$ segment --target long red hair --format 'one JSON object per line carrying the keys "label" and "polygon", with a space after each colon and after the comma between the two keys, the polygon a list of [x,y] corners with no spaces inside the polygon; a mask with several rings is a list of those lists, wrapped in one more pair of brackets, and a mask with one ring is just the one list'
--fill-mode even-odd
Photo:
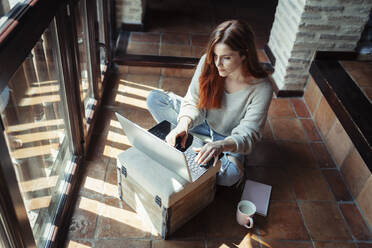
{"label": "long red hair", "polygon": [[217,43],[223,43],[229,46],[233,50],[239,52],[240,56],[245,56],[242,67],[244,76],[248,76],[251,75],[257,78],[263,78],[268,76],[268,74],[261,65],[258,58],[255,42],[255,37],[253,32],[249,25],[245,21],[239,20],[230,20],[222,23],[215,28],[210,37],[206,50],[206,58],[199,81],[199,90],[200,98],[197,107],[203,109],[220,108],[224,89],[224,78],[220,76],[216,67],[214,57],[214,49]]}

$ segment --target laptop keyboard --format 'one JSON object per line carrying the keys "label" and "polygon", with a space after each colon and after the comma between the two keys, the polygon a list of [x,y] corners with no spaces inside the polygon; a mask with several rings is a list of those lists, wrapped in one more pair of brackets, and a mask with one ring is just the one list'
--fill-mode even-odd
{"label": "laptop keyboard", "polygon": [[157,137],[163,140],[165,140],[167,134],[163,132],[160,130],[152,129],[154,130],[149,130],[149,132],[153,134]]}
{"label": "laptop keyboard", "polygon": [[[204,174],[213,163],[213,159],[211,159],[208,163],[204,165],[200,165],[195,162],[195,158],[198,154],[192,150],[191,145],[189,148],[184,151],[180,149],[177,149],[184,153],[190,172],[193,181],[194,181],[199,178],[202,174]],[[167,134],[162,130],[152,129],[148,131],[153,134],[159,138],[163,140],[165,140]],[[194,138],[194,145],[195,143],[198,145],[202,146],[203,142],[199,139],[195,137]]]}
{"label": "laptop keyboard", "polygon": [[193,181],[194,181],[207,171],[207,169],[210,167],[205,165],[200,165],[195,162],[195,158],[197,155],[197,153],[195,152],[190,148],[183,152],[186,158],[191,175]]}

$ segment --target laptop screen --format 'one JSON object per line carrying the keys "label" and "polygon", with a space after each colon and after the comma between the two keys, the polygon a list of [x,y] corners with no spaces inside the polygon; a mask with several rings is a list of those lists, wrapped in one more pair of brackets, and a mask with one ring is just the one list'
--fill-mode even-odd
{"label": "laptop screen", "polygon": [[179,151],[165,142],[155,136],[136,124],[119,114],[115,113],[128,139],[133,146],[170,170],[174,172],[186,180],[190,182],[192,181],[185,158],[182,152]]}

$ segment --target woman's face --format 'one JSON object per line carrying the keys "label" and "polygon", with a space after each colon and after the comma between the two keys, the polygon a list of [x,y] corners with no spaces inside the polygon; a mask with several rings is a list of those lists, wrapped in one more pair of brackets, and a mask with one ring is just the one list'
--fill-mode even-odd
{"label": "woman's face", "polygon": [[241,73],[240,69],[241,67],[242,62],[245,58],[245,56],[240,56],[239,52],[233,50],[227,45],[223,43],[218,43],[215,45],[214,52],[214,62],[218,70],[220,76],[222,77],[226,77],[233,74]]}

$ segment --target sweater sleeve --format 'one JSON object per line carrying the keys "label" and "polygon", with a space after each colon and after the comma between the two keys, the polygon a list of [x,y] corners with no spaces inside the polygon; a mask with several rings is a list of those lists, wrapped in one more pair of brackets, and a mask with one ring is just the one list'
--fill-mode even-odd
{"label": "sweater sleeve", "polygon": [[198,64],[192,79],[189,87],[185,96],[182,101],[179,114],[177,120],[178,121],[183,116],[187,116],[191,118],[192,122],[191,127],[190,129],[200,124],[204,121],[206,113],[206,111],[198,108],[196,107],[199,101],[199,78],[202,72],[202,70],[205,60],[206,55],[203,55],[200,60]]}
{"label": "sweater sleeve", "polygon": [[251,103],[247,107],[246,112],[243,119],[240,121],[239,125],[232,129],[231,135],[225,138],[231,138],[235,141],[237,148],[235,153],[245,154],[249,154],[252,150],[254,144],[262,138],[262,133],[267,117],[268,111],[272,97],[273,92],[271,84],[268,83],[262,88],[254,95]]}

